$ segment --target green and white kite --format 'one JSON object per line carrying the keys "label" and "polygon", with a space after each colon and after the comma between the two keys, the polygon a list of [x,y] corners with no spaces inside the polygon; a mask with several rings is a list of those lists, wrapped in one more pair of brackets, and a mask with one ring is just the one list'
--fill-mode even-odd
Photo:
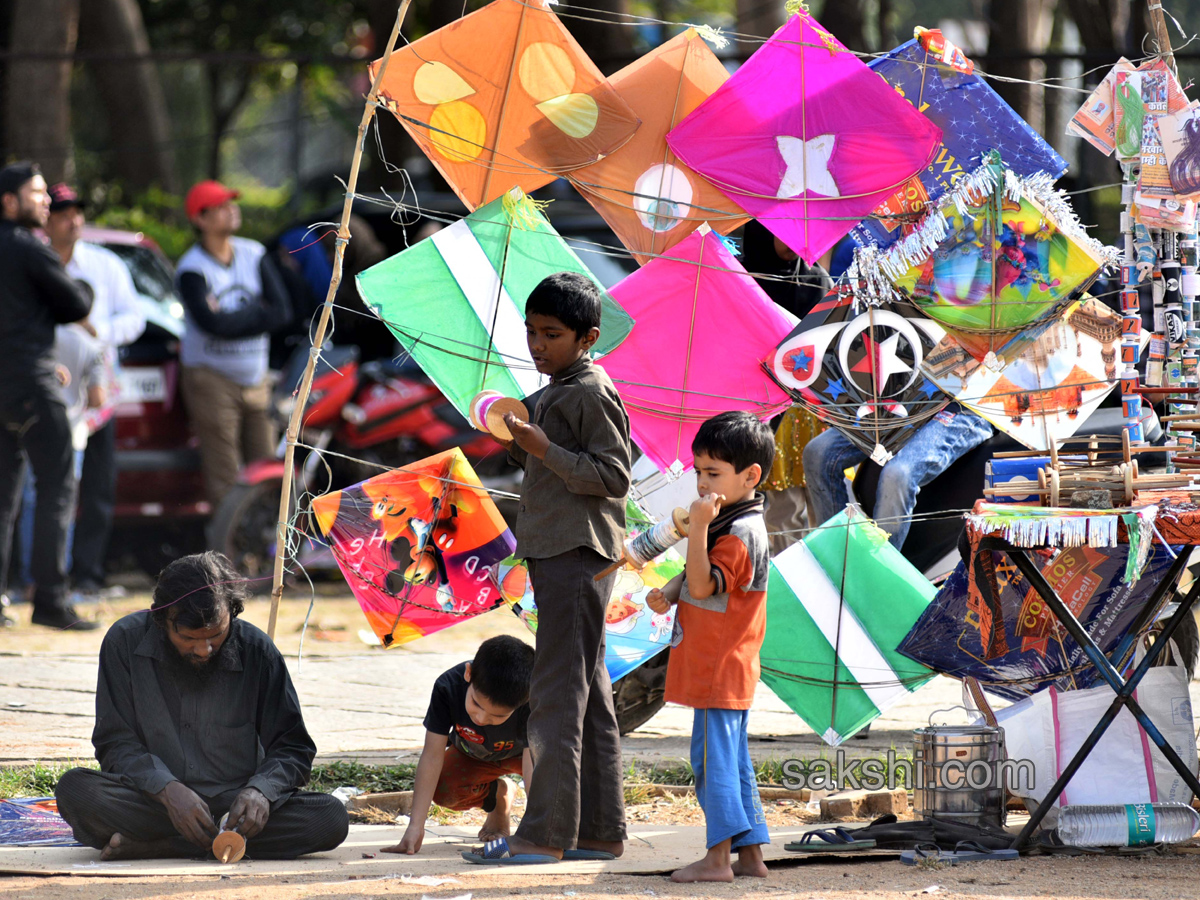
{"label": "green and white kite", "polygon": [[893,704],[931,679],[933,671],[895,651],[937,592],[933,585],[888,543],[887,534],[855,507],[850,507],[772,560],[768,589],[766,635],[760,654],[762,680],[828,744],[837,746]]}
{"label": "green and white kite", "polygon": [[529,293],[544,277],[562,271],[579,272],[596,282],[602,293],[601,336],[592,353],[598,356],[611,351],[623,341],[633,326],[633,320],[609,295],[530,199],[517,189],[406,250],[360,273],[355,280],[362,299],[384,322],[460,413],[467,417],[471,400],[485,388],[521,400],[548,383],[536,370],[527,348],[523,306]]}

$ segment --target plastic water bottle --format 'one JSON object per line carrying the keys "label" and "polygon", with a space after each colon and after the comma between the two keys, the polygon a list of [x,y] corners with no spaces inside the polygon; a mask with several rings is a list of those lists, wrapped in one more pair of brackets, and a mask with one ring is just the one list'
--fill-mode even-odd
{"label": "plastic water bottle", "polygon": [[1189,840],[1200,827],[1200,815],[1187,804],[1173,802],[1124,805],[1082,805],[1065,807],[1060,814],[1057,833],[1065,845],[1089,847],[1118,846],[1143,846],[1156,843],[1175,843]]}

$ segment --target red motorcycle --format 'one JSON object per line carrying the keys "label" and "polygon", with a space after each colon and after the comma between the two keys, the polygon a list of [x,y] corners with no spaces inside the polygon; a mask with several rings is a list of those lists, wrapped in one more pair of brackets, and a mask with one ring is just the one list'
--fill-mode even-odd
{"label": "red motorcycle", "polygon": [[[325,346],[316,369],[295,456],[294,499],[340,489],[455,446],[461,448],[487,487],[516,490],[521,473],[507,463],[507,454],[492,438],[472,428],[413,361],[380,360],[359,364],[357,347]],[[209,545],[227,555],[248,578],[264,578],[273,572],[285,444],[281,441],[277,458],[249,463],[219,506],[209,528]],[[308,358],[308,348],[298,348],[282,372],[274,393],[274,414],[282,434],[294,407],[295,393]],[[308,571],[335,568],[330,552],[321,542],[310,536],[300,538],[298,560]],[[502,500],[497,504],[510,523],[516,511]],[[253,582],[257,591],[269,590],[269,581]]]}

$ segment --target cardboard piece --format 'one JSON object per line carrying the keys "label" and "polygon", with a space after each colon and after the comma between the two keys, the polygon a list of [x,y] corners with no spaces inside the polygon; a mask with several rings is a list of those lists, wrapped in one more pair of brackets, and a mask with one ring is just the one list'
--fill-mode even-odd
{"label": "cardboard piece", "polygon": [[[460,858],[461,852],[480,845],[476,828],[431,825],[427,830],[421,854],[410,856],[378,852],[382,847],[396,845],[404,834],[404,828],[352,824],[346,842],[335,851],[312,855],[293,861],[254,861],[248,857],[235,865],[222,865],[218,861],[158,860],[100,862],[98,851],[84,847],[24,848],[0,848],[0,875],[63,875],[115,877],[176,876],[196,877],[306,875],[335,876],[358,881],[394,877],[398,874],[450,876],[463,880],[475,875],[494,875],[501,871],[514,871],[513,867],[470,865]],[[666,874],[699,858],[704,852],[705,830],[703,826],[647,826],[631,828],[625,854],[618,860],[577,862],[518,867],[519,871],[535,874]],[[805,832],[821,825],[771,829],[772,844],[763,849],[767,861],[797,858],[783,849],[785,844],[800,839]]]}

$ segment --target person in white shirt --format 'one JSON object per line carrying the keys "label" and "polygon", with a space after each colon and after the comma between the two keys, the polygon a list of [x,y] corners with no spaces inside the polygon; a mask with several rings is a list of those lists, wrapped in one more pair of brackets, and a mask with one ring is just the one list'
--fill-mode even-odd
{"label": "person in white shirt", "polygon": [[181,258],[177,266],[177,287],[185,310],[186,328],[181,344],[182,388],[193,429],[200,439],[201,464],[208,495],[214,510],[236,481],[241,465],[274,455],[274,429],[269,415],[270,393],[268,370],[270,334],[290,326],[292,315],[291,301],[277,268],[261,243],[235,235],[242,225],[236,192],[213,180],[194,184],[185,198],[186,214],[198,233],[198,241]]}
{"label": "person in white shirt", "polygon": [[[86,220],[79,195],[67,185],[61,183],[50,186],[50,213],[44,231],[72,279],[86,283],[95,295],[92,311],[82,325],[102,347],[109,378],[115,380],[119,349],[138,340],[147,325],[129,269],[113,251],[79,239]],[[79,489],[79,507],[71,558],[71,577],[76,591],[85,596],[97,594],[103,586],[105,577],[104,565],[115,503],[117,474],[115,450],[115,391],[110,383],[108,401],[99,418],[99,427],[88,437]]]}

